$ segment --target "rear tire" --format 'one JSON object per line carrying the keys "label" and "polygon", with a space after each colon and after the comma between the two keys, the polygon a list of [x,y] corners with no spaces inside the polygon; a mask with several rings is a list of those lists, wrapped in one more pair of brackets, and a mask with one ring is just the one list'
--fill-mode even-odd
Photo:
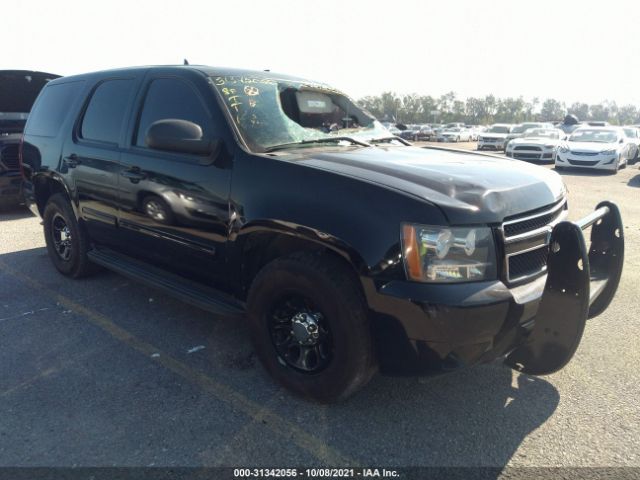
{"label": "rear tire", "polygon": [[[349,267],[330,255],[317,253],[299,253],[276,259],[263,268],[253,282],[248,297],[248,316],[252,339],[258,356],[269,373],[289,390],[304,397],[325,403],[343,400],[364,386],[376,372],[376,363],[366,304],[356,277]],[[311,347],[305,342],[314,340],[306,337],[311,327],[322,334]],[[300,335],[300,315],[313,325],[304,326]]]}
{"label": "rear tire", "polygon": [[80,278],[94,273],[101,268],[90,261],[86,253],[91,249],[89,237],[82,225],[78,223],[68,198],[62,194],[54,194],[49,199],[44,210],[43,221],[45,239],[49,256],[57,270],[64,275],[74,278]]}

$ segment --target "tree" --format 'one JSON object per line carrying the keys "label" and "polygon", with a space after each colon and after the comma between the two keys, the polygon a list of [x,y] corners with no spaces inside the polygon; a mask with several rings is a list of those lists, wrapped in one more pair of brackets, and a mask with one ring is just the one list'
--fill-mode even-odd
{"label": "tree", "polygon": [[542,121],[552,121],[561,120],[565,117],[566,113],[566,109],[565,104],[554,99],[548,99],[543,102],[542,107],[540,113],[540,117]]}

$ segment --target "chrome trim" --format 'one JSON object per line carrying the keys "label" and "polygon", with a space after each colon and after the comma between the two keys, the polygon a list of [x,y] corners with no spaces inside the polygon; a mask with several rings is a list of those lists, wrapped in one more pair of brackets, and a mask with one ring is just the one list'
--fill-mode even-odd
{"label": "chrome trim", "polygon": [[514,243],[541,235],[545,233],[550,233],[553,227],[554,226],[564,220],[568,216],[568,211],[560,213],[558,217],[550,223],[543,227],[527,232],[509,237],[505,237],[505,244],[510,244]]}
{"label": "chrome trim", "polygon": [[[533,273],[519,276],[515,278],[511,278],[509,267],[510,258],[519,255],[527,253],[541,248],[545,248],[549,246],[551,234],[553,227],[566,219],[568,212],[566,209],[568,199],[564,198],[558,203],[550,208],[538,213],[525,216],[506,221],[500,227],[505,248],[512,245],[540,236],[544,235],[542,242],[534,246],[521,250],[509,253],[505,253],[505,262],[504,271],[507,283],[516,283],[543,275],[547,270],[546,264],[542,269]],[[556,218],[546,225],[527,232],[511,236],[505,236],[505,226],[516,224],[552,214],[564,209],[564,212],[560,212]]]}
{"label": "chrome trim", "polygon": [[510,225],[515,223],[519,223],[525,221],[543,216],[550,214],[565,206],[567,202],[566,198],[556,205],[549,209],[545,211],[525,217],[522,217],[504,222],[502,225]]}

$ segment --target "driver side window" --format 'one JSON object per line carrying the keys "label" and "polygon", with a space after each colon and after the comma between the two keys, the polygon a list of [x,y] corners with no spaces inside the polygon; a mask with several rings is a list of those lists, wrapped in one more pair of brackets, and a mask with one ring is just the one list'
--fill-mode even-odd
{"label": "driver side window", "polygon": [[139,118],[135,146],[146,147],[145,137],[148,129],[155,121],[166,119],[177,119],[190,121],[200,126],[203,132],[203,138],[211,138],[212,130],[211,119],[207,110],[197,93],[189,84],[182,80],[175,78],[160,78],[152,81],[148,88]]}

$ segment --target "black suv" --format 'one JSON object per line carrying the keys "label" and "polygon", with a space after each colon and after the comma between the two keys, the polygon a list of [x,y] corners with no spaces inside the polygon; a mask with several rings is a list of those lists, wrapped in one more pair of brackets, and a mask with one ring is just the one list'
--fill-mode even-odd
{"label": "black suv", "polygon": [[[103,266],[152,285],[217,314],[248,318],[256,351],[268,371],[291,390],[323,402],[344,398],[366,384],[377,369],[389,373],[436,373],[501,358],[511,367],[532,374],[546,374],[562,368],[575,353],[587,319],[605,310],[617,289],[623,262],[623,231],[618,208],[603,201],[591,215],[577,223],[566,222],[567,194],[562,178],[552,171],[510,159],[440,148],[414,148],[392,135],[348,97],[325,84],[271,73],[195,66],[131,68],[67,77],[50,82],[42,91],[27,122],[22,151],[26,197],[31,210],[42,216],[48,253],[58,271],[73,278],[82,277]],[[591,249],[586,248],[581,229],[593,225]]]}
{"label": "black suv", "polygon": [[19,204],[22,200],[21,188],[22,182],[18,157],[20,141],[27,117],[36,98],[43,87],[47,82],[60,76],[42,72],[21,70],[1,70],[0,75],[0,208]]}

